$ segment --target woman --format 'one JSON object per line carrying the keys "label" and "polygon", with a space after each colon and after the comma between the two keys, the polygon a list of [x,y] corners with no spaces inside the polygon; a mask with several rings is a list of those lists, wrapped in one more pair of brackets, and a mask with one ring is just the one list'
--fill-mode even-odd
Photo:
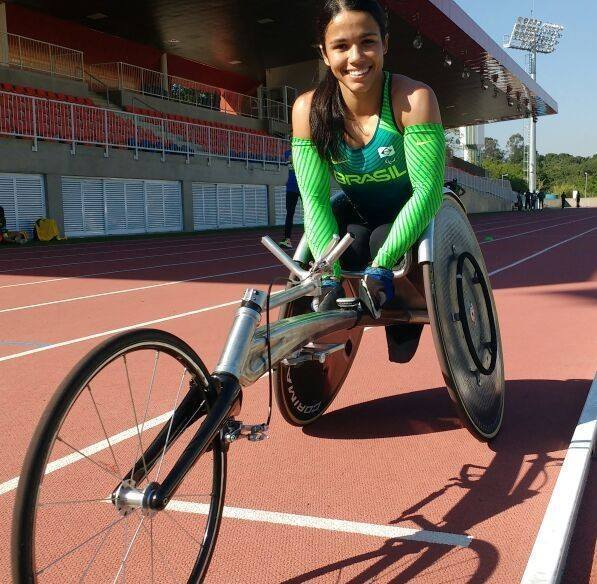
{"label": "woman", "polygon": [[[327,0],[322,10],[318,28],[320,50],[328,70],[325,78],[317,89],[301,95],[294,103],[292,153],[294,166],[303,202],[305,233],[313,256],[319,257],[334,234],[352,233],[356,239],[341,259],[342,268],[366,271],[361,285],[374,314],[394,296],[392,269],[400,258],[416,241],[439,208],[442,200],[445,159],[445,137],[436,97],[428,86],[402,75],[393,75],[383,71],[384,56],[388,49],[387,16],[376,0]],[[334,268],[334,277],[324,280],[321,309],[333,308],[341,293],[339,265]],[[330,171],[344,192],[330,201],[329,175]]]}

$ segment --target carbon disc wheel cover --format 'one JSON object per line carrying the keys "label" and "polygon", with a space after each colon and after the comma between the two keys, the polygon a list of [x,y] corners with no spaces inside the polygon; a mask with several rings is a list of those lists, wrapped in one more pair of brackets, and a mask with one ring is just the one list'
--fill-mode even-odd
{"label": "carbon disc wheel cover", "polygon": [[435,345],[446,384],[463,420],[474,433],[484,439],[489,439],[496,435],[501,425],[503,415],[505,387],[501,343],[498,320],[488,275],[476,237],[464,212],[458,203],[450,198],[446,198],[434,220],[433,247],[433,263],[427,265],[425,270],[428,306]]}
{"label": "carbon disc wheel cover", "polygon": [[[274,378],[274,388],[279,409],[285,420],[294,425],[301,426],[309,424],[323,414],[330,405],[340,389],[348,373],[356,355],[364,329],[360,327],[345,331],[337,331],[317,340],[318,343],[345,343],[345,348],[328,356],[323,364],[313,361],[293,366],[279,365]],[[280,319],[311,312],[311,297],[307,297],[288,304],[281,309]],[[355,295],[349,282],[344,284],[347,296]]]}

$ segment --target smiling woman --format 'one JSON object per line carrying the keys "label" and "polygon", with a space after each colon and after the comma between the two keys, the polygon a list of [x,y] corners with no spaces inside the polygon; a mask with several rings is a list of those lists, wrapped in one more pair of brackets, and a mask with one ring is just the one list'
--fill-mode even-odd
{"label": "smiling woman", "polygon": [[[404,76],[384,72],[383,65],[389,42],[387,15],[376,0],[329,0],[324,4],[318,25],[319,46],[328,71],[318,88],[299,97],[293,109],[293,160],[305,210],[305,230],[310,249],[315,257],[320,257],[334,234],[352,233],[355,237],[353,245],[343,256],[342,267],[349,270],[366,270],[363,287],[376,309],[393,298],[392,269],[400,258],[417,240],[441,204],[445,159],[444,133],[435,94],[427,85]],[[335,306],[335,298],[341,295],[339,281],[329,280],[325,289],[336,292],[319,305],[324,308]],[[329,176],[331,172],[343,191],[330,202]],[[334,274],[339,275],[341,266],[336,266]]]}

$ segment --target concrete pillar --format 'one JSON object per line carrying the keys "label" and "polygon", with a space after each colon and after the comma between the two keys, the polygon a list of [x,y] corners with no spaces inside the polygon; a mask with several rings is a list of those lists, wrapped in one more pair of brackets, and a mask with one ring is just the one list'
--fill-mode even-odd
{"label": "concrete pillar", "polygon": [[276,226],[275,198],[275,187],[272,185],[267,185],[268,209],[268,226]]}
{"label": "concrete pillar", "polygon": [[45,190],[47,217],[56,221],[60,234],[65,236],[64,223],[63,198],[62,195],[62,176],[55,174],[47,174],[45,177]]}
{"label": "concrete pillar", "polygon": [[183,219],[183,231],[188,232],[194,232],[193,204],[192,185],[192,180],[182,180],[182,197]]}
{"label": "concrete pillar", "polygon": [[169,91],[168,70],[168,66],[167,53],[162,53],[161,58],[162,85],[164,92],[168,93]]}
{"label": "concrete pillar", "polygon": [[6,13],[6,2],[0,2],[0,65],[4,66],[8,66],[9,62],[9,51],[7,22]]}

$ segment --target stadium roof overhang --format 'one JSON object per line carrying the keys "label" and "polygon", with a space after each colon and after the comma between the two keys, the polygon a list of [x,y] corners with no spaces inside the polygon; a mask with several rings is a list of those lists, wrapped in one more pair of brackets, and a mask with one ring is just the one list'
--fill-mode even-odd
{"label": "stadium roof overhang", "polygon": [[[125,2],[113,0],[12,0],[17,3],[112,34],[131,39],[183,57],[264,80],[266,69],[288,65],[317,58],[317,52],[314,48],[314,22],[320,0],[251,0],[148,0],[144,2]],[[531,110],[536,116],[557,113],[556,101],[543,89],[452,0],[384,0],[390,12],[390,47],[385,68],[427,82],[438,95],[445,126],[453,127],[521,118]],[[413,41],[419,32],[423,41],[421,49],[414,49]],[[450,67],[445,66],[447,54],[452,62]],[[97,14],[107,16],[97,20]]]}

